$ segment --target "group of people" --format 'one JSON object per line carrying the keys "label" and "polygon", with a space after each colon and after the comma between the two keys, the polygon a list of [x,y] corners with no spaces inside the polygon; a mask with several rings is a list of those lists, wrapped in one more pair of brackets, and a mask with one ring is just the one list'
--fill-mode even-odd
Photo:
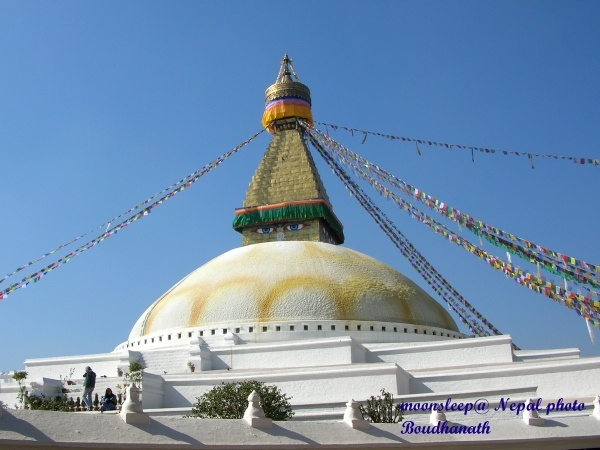
{"label": "group of people", "polygon": [[[82,397],[88,411],[93,411],[92,394],[95,387],[96,375],[88,365],[85,369],[83,387],[84,388]],[[117,405],[117,398],[113,393],[111,389],[107,388],[104,395],[100,401],[100,412],[116,410]]]}

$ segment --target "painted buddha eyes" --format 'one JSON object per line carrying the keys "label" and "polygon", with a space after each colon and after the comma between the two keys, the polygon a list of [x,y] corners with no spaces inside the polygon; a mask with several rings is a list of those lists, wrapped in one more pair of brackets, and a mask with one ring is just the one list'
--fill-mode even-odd
{"label": "painted buddha eyes", "polygon": [[270,226],[272,227],[268,227],[258,228],[254,231],[260,234],[266,234],[271,233],[276,231],[276,227]]}
{"label": "painted buddha eyes", "polygon": [[[283,227],[283,231],[299,231],[309,225],[301,223],[295,223],[293,224],[288,224]],[[277,226],[268,226],[266,227],[262,227],[254,229],[253,231],[260,234],[268,234],[273,233],[277,231]]]}
{"label": "painted buddha eyes", "polygon": [[304,228],[306,225],[301,223],[297,223],[295,224],[290,224],[285,226],[284,229],[286,231],[297,231]]}

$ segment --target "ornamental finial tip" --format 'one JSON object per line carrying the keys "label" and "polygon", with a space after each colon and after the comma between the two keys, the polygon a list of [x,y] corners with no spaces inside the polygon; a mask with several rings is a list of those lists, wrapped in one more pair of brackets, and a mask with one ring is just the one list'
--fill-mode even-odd
{"label": "ornamental finial tip", "polygon": [[[285,53],[283,59],[280,63],[280,67],[278,75],[276,79],[275,83],[281,83],[300,82],[299,78],[293,67],[292,62],[293,60],[289,57],[287,53]],[[295,79],[290,78],[292,74]]]}
{"label": "ornamental finial tip", "polygon": [[293,67],[291,59],[286,52],[283,58],[280,62],[279,72],[274,84],[268,87],[265,93],[265,108],[262,121],[264,127],[269,129],[270,132],[275,132],[275,127],[270,126],[274,122],[286,118],[300,117],[306,120],[312,125],[313,121],[311,110],[311,104],[310,91],[308,87],[301,83],[299,78]]}

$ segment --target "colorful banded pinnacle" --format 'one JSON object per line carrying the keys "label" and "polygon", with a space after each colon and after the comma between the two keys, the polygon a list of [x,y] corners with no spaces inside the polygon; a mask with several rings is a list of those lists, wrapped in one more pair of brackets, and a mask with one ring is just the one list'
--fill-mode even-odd
{"label": "colorful banded pinnacle", "polygon": [[301,118],[312,123],[310,89],[300,82],[292,65],[292,61],[286,54],[281,62],[281,66],[275,83],[266,90],[266,104],[262,123],[272,134],[272,139],[250,183],[242,208],[237,209],[233,228],[242,234],[244,245],[282,240],[322,242],[339,245],[344,242],[343,227],[332,211],[332,207],[301,130],[298,126],[297,119]]}

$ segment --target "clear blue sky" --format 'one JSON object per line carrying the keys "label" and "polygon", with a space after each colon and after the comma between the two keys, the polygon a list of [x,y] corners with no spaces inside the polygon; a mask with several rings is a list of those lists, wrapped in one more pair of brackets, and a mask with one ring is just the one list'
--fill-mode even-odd
{"label": "clear blue sky", "polygon": [[[0,6],[0,272],[5,273],[104,222],[207,163],[259,130],[265,89],[274,81],[283,52],[289,53],[303,82],[311,88],[315,120],[405,136],[506,150],[600,158],[600,39],[598,2],[270,2],[37,2],[3,1]],[[265,135],[149,216],[0,303],[0,370],[19,369],[26,358],[107,352],[127,339],[130,329],[147,306],[186,274],[218,255],[241,245],[241,236],[231,229],[235,208],[241,206],[249,182],[270,139]],[[409,144],[370,137],[361,146],[361,138],[339,131],[331,136],[413,185],[478,218],[533,242],[600,265],[598,194],[600,167],[537,158],[534,171],[523,157],[476,154],[474,164],[469,152],[421,146],[422,156]],[[600,341],[592,347],[584,321],[573,312],[512,282],[478,259],[436,235],[379,196],[378,203],[449,282],[503,332],[511,334],[524,349],[579,347],[585,355],[600,355]],[[315,155],[335,211],[345,226],[346,245],[388,263],[427,289],[422,280]],[[483,248],[503,257],[502,253],[487,243]]]}

